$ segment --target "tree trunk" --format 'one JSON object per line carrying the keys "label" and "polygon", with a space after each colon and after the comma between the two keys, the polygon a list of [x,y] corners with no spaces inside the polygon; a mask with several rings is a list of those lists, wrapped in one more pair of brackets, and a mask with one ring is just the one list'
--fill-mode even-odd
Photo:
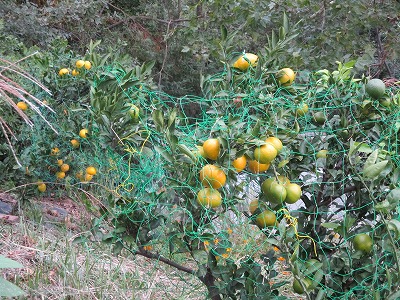
{"label": "tree trunk", "polygon": [[220,300],[222,299],[219,294],[218,288],[216,288],[214,284],[215,280],[214,276],[213,276],[210,268],[207,268],[207,272],[205,276],[199,278],[205,285],[207,287],[208,293],[209,298],[213,300]]}

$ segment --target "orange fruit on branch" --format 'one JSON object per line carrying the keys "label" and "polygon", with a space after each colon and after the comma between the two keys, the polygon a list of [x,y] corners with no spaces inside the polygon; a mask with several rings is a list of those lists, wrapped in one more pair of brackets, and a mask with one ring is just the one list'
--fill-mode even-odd
{"label": "orange fruit on branch", "polygon": [[197,195],[197,200],[199,204],[205,207],[215,208],[216,207],[220,206],[222,203],[222,197],[220,193],[216,190],[211,188],[205,188],[201,190],[200,190]]}
{"label": "orange fruit on branch", "polygon": [[269,210],[265,210],[257,216],[256,220],[256,224],[261,228],[265,228],[270,226],[274,226],[276,223],[276,216],[274,212]]}
{"label": "orange fruit on branch", "polygon": [[232,165],[238,173],[244,170],[246,166],[247,162],[247,160],[245,156],[241,156],[241,157],[235,159],[232,163]]}
{"label": "orange fruit on branch", "polygon": [[246,53],[242,55],[234,62],[233,67],[241,70],[242,71],[246,71],[250,66],[251,65],[253,67],[257,65],[258,60],[258,56],[254,54],[250,53]]}
{"label": "orange fruit on branch", "polygon": [[256,148],[254,151],[254,159],[260,163],[263,164],[267,164],[271,162],[278,154],[278,152],[276,148],[270,143],[266,143],[266,144]]}
{"label": "orange fruit on branch", "polygon": [[214,160],[215,160],[219,157],[220,147],[220,143],[218,139],[213,138],[206,140],[203,144],[203,150],[206,157],[207,158]]}
{"label": "orange fruit on branch", "polygon": [[277,77],[279,83],[284,86],[288,86],[292,84],[295,79],[296,76],[293,70],[289,68],[283,68],[278,72]]}
{"label": "orange fruit on branch", "polygon": [[203,186],[208,187],[213,187],[214,189],[218,189],[225,185],[226,181],[226,176],[223,170],[216,166],[215,165],[207,164],[201,169],[200,174],[200,180]]}
{"label": "orange fruit on branch", "polygon": [[262,164],[255,160],[252,160],[248,162],[248,168],[251,173],[256,174],[267,171],[269,169],[270,165],[270,163],[266,164]]}

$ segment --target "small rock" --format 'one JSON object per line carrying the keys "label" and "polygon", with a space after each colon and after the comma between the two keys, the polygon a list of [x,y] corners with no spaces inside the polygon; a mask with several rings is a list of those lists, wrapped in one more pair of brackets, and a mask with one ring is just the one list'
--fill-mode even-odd
{"label": "small rock", "polygon": [[12,212],[13,208],[13,206],[9,204],[2,201],[0,201],[0,214],[10,214]]}

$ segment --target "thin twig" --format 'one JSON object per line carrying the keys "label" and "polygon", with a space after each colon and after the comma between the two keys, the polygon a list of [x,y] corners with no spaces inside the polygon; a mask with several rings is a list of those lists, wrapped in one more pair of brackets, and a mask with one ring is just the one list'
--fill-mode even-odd
{"label": "thin twig", "polygon": [[196,271],[190,268],[181,265],[164,257],[159,254],[148,251],[142,250],[144,251],[138,250],[133,250],[128,247],[124,244],[123,243],[123,248],[130,252],[131,254],[136,255],[140,255],[151,259],[155,259],[158,260],[179,270],[185,272],[189,274],[194,275],[196,274]]}
{"label": "thin twig", "polygon": [[170,29],[171,22],[169,22],[167,28],[165,42],[165,49],[164,56],[161,68],[160,69],[159,73],[158,90],[162,90],[161,89],[162,73],[164,69],[165,64],[168,56],[168,37]]}

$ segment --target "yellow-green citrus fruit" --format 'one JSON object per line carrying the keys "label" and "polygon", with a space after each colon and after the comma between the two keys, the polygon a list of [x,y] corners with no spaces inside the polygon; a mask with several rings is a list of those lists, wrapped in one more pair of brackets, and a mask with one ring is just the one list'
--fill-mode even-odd
{"label": "yellow-green citrus fruit", "polygon": [[258,200],[254,200],[250,202],[249,206],[249,210],[251,214],[255,214],[254,213],[257,209],[259,206],[259,202]]}
{"label": "yellow-green citrus fruit", "polygon": [[220,206],[222,203],[222,199],[221,195],[217,190],[210,188],[205,188],[201,190],[200,190],[197,195],[197,200],[199,204],[205,207],[215,208],[216,207]]}
{"label": "yellow-green citrus fruit", "polygon": [[304,104],[299,105],[297,109],[296,110],[296,115],[301,117],[302,116],[303,116],[308,112],[309,108],[307,104],[306,103],[302,103]]}
{"label": "yellow-green citrus fruit", "polygon": [[140,110],[139,109],[137,106],[132,104],[131,107],[128,112],[133,121],[138,121],[139,115]]}
{"label": "yellow-green citrus fruit", "polygon": [[233,67],[239,69],[243,71],[245,71],[249,68],[250,64],[252,67],[256,66],[258,60],[258,56],[254,54],[250,53],[244,53],[246,54],[242,55],[234,62]]}
{"label": "yellow-green citrus fruit", "polygon": [[216,160],[219,156],[220,148],[220,143],[218,139],[214,138],[206,140],[203,144],[203,149],[206,157],[212,160]]}
{"label": "yellow-green citrus fruit", "polygon": [[289,68],[283,68],[278,72],[277,77],[280,84],[284,86],[288,86],[292,84],[295,79],[296,76],[293,70]]}
{"label": "yellow-green citrus fruit", "polygon": [[88,130],[89,129],[81,129],[79,133],[79,136],[82,138],[87,138]]}
{"label": "yellow-green citrus fruit", "polygon": [[[286,200],[287,192],[285,186],[280,180],[278,181],[273,177],[271,177],[267,179],[262,183],[261,188],[263,192],[266,197],[266,199],[272,203],[279,204]],[[285,178],[284,176],[282,179]]]}
{"label": "yellow-green citrus fruit", "polygon": [[363,233],[362,234],[358,234],[354,237],[353,242],[354,249],[360,251],[365,252],[367,253],[371,251],[373,245],[371,237],[367,234]]}
{"label": "yellow-green citrus fruit", "polygon": [[241,156],[241,157],[235,159],[232,163],[233,166],[238,173],[244,170],[246,166],[247,162],[247,160],[245,156]]}
{"label": "yellow-green citrus fruit", "polygon": [[79,75],[79,72],[74,69],[73,69],[71,73],[72,76],[76,76]]}
{"label": "yellow-green citrus fruit", "polygon": [[373,79],[369,80],[365,87],[366,92],[368,93],[370,97],[374,99],[378,99],[382,97],[384,95],[385,91],[385,85],[383,81],[379,79]]}
{"label": "yellow-green citrus fruit", "polygon": [[218,189],[225,185],[226,181],[226,176],[222,169],[214,165],[208,164],[201,169],[200,174],[200,180],[203,186],[207,187],[211,187],[215,189]]}
{"label": "yellow-green citrus fruit", "polygon": [[276,148],[270,143],[266,143],[266,144],[256,148],[254,151],[254,159],[260,163],[263,164],[267,164],[271,162],[278,154],[278,152]]}
{"label": "yellow-green citrus fruit", "polygon": [[278,138],[271,136],[273,137],[269,137],[264,141],[271,144],[274,146],[278,153],[283,149],[283,145],[281,140]]}
{"label": "yellow-green citrus fruit", "polygon": [[301,187],[297,184],[293,183],[289,183],[285,185],[286,193],[286,195],[285,202],[289,204],[293,204],[297,202],[300,198],[302,193]]}
{"label": "yellow-green citrus fruit", "polygon": [[52,148],[51,151],[51,155],[57,155],[59,152],[60,151],[59,148],[55,147],[56,148]]}
{"label": "yellow-green citrus fruit", "polygon": [[92,175],[96,175],[97,171],[95,167],[91,166],[89,166],[88,168],[87,166],[86,173],[87,174]]}
{"label": "yellow-green citrus fruit", "polygon": [[60,69],[58,73],[60,75],[58,76],[63,76],[67,74],[69,74],[69,70],[67,68],[64,68]]}
{"label": "yellow-green citrus fruit", "polygon": [[261,164],[257,161],[256,160],[252,160],[248,162],[248,168],[251,173],[256,174],[267,171],[269,169],[270,165],[270,163],[266,164]]}
{"label": "yellow-green citrus fruit", "polygon": [[91,68],[91,62],[89,61],[85,61],[84,64],[84,66],[86,70],[90,70]]}
{"label": "yellow-green citrus fruit", "polygon": [[16,104],[18,108],[24,111],[27,110],[28,107],[26,103],[21,101]]}
{"label": "yellow-green citrus fruit", "polygon": [[76,68],[80,69],[81,68],[85,65],[85,61],[81,60],[77,60],[75,64]]}
{"label": "yellow-green citrus fruit", "polygon": [[46,184],[42,183],[38,185],[38,188],[39,192],[45,192],[46,190]]}
{"label": "yellow-green citrus fruit", "polygon": [[317,158],[326,158],[327,156],[328,150],[324,149],[320,150],[319,150],[316,155]]}
{"label": "yellow-green citrus fruit", "polygon": [[320,125],[323,125],[325,123],[326,119],[325,114],[323,112],[319,111],[313,114],[313,118],[316,123]]}
{"label": "yellow-green citrus fruit", "polygon": [[64,163],[62,159],[58,159],[60,160],[57,160],[57,165],[61,167],[63,164]]}
{"label": "yellow-green citrus fruit", "polygon": [[269,227],[270,226],[274,226],[276,222],[276,216],[274,212],[269,210],[265,210],[257,216],[256,220],[256,224],[261,228]]}

